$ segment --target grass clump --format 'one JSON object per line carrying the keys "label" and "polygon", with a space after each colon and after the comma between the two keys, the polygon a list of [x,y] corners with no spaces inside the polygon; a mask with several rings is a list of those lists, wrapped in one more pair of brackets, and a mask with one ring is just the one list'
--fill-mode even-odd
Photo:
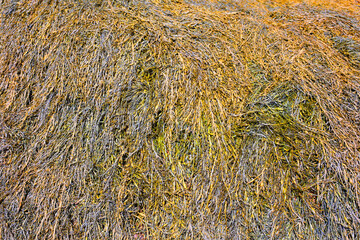
{"label": "grass clump", "polygon": [[348,1],[315,5],[311,0],[292,4],[282,1],[108,1],[6,1],[1,2],[0,50],[0,239],[358,239],[360,234],[359,205],[360,115],[359,16],[356,5],[351,5]]}

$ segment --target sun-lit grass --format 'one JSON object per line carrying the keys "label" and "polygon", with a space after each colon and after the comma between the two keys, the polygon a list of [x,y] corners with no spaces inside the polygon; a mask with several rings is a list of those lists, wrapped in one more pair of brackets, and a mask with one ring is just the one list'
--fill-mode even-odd
{"label": "sun-lit grass", "polygon": [[112,1],[80,0],[48,1],[1,1],[0,40],[0,239],[360,239],[359,177],[360,143],[360,44],[359,4],[353,1],[218,1],[192,0]]}

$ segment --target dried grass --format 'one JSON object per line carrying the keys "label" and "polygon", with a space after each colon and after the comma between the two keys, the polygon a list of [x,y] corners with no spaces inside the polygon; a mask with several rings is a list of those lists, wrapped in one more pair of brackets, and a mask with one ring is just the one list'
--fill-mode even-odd
{"label": "dried grass", "polygon": [[360,141],[360,41],[359,8],[349,1],[320,1],[320,7],[310,3],[287,4],[283,1],[272,2],[183,0],[115,1],[55,1],[1,0],[0,43],[0,239],[360,239],[359,179]]}

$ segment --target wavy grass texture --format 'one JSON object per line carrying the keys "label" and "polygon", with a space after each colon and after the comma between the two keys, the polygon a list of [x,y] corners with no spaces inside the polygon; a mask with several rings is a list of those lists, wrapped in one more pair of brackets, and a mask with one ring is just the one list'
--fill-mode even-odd
{"label": "wavy grass texture", "polygon": [[1,15],[0,30],[0,239],[319,239],[360,239],[360,218],[360,7],[349,1],[286,2],[254,1],[152,0],[118,1],[76,0],[2,0],[0,6]]}

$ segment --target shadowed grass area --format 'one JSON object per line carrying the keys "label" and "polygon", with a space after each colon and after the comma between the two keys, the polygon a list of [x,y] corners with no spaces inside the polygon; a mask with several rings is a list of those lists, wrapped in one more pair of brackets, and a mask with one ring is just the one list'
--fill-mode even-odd
{"label": "shadowed grass area", "polygon": [[348,1],[299,2],[290,4],[285,1],[203,1],[197,0],[153,1],[48,1],[1,1],[0,43],[0,239],[358,239],[360,235],[359,177],[360,145],[360,7]]}

